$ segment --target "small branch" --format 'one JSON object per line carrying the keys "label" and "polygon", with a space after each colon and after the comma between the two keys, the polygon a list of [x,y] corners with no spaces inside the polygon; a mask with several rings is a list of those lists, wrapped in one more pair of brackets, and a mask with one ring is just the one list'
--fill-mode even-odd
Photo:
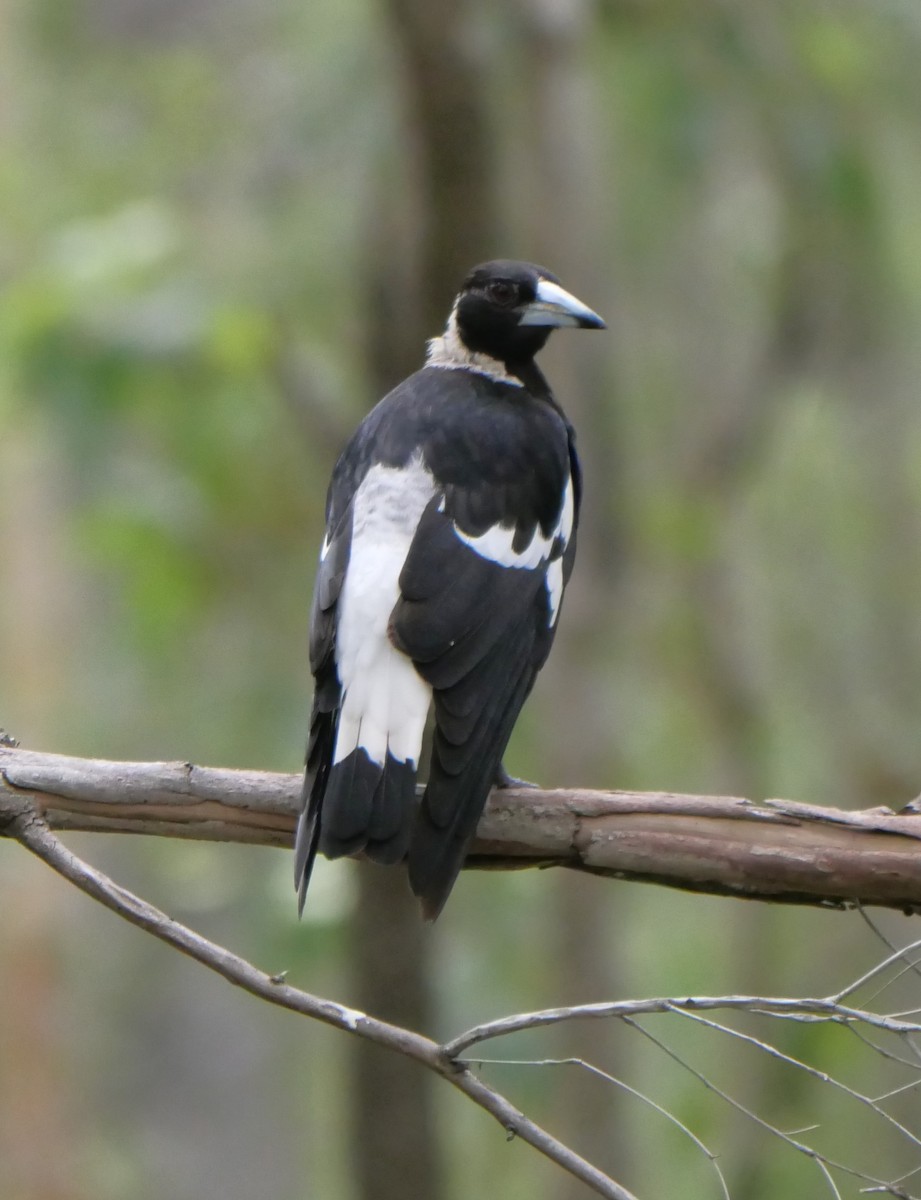
{"label": "small branch", "polygon": [[[694,891],[789,903],[829,906],[874,905],[921,913],[921,813],[877,809],[846,811],[781,800],[751,801],[734,797],[553,789],[494,791],[466,866],[499,869],[557,865],[603,876],[658,883]],[[53,829],[133,833],[283,846],[291,846],[300,786],[300,776],[198,767],[188,763],[124,763],[36,753],[0,745],[0,836],[4,804],[26,795]]]}
{"label": "small branch", "polygon": [[701,1153],[713,1169],[718,1179],[724,1200],[731,1200],[725,1178],[718,1161],[718,1156],[712,1151],[673,1113],[636,1088],[585,1059],[575,1057],[536,1059],[478,1058],[474,1061],[479,1065],[500,1065],[536,1068],[563,1066],[574,1066],[593,1076],[606,1082],[625,1092],[650,1108],[682,1133]]}
{"label": "small branch", "polygon": [[[829,1186],[836,1200],[842,1199],[830,1173],[831,1167],[862,1179],[869,1178],[843,1163],[837,1162],[817,1152],[811,1147],[785,1132],[771,1122],[766,1120],[714,1083],[710,1078],[687,1061],[664,1042],[641,1025],[628,1018],[625,1022],[700,1082],[706,1090],[718,1096],[747,1119],[791,1148],[815,1162]],[[873,1183],[882,1182],[874,1179]]]}
{"label": "small branch", "polygon": [[921,1138],[883,1109],[877,1100],[849,1086],[826,1071],[820,1070],[784,1052],[770,1043],[727,1025],[704,1017],[685,1008],[673,1006],[671,1010],[715,1031],[759,1049],[776,1060],[787,1064],[849,1097],[878,1116],[915,1148],[921,1149]]}
{"label": "small branch", "polygon": [[[912,1148],[921,1147],[921,1136],[882,1108],[884,1099],[921,1084],[918,1077],[875,1098],[761,1039],[700,1014],[717,1010],[738,1011],[779,1019],[837,1024],[889,1059],[895,1057],[865,1035],[866,1029],[896,1036],[908,1048],[921,1030],[917,1007],[898,1012],[877,1012],[868,1007],[901,974],[914,970],[921,940],[892,952],[879,964],[830,996],[810,999],[738,995],[655,998],[583,1005],[518,1014],[474,1027],[445,1044],[288,985],[284,975],[269,975],[130,893],[71,853],[55,836],[34,803],[30,791],[8,781],[0,789],[0,835],[14,838],[65,878],[114,912],[259,998],[403,1054],[452,1084],[496,1119],[511,1137],[519,1137],[607,1200],[637,1200],[631,1193],[542,1129],[472,1071],[474,1064],[489,1061],[467,1052],[488,1039],[577,1019],[616,1018],[638,1032],[751,1122],[815,1164],[834,1198],[841,1198],[832,1174],[841,1172],[866,1183],[868,1191],[909,1198],[902,1184],[921,1167],[888,1181],[847,1162],[833,1160],[795,1135],[806,1131],[787,1132],[738,1101],[636,1020],[651,1014],[682,1016],[754,1048],[850,1098]],[[186,766],[160,767],[154,764],[84,764],[79,760],[57,760],[58,782],[75,779],[86,765],[96,767],[94,803],[139,802],[143,812],[146,795],[169,811],[171,795],[185,796],[188,804],[238,805],[247,811],[257,783],[276,805],[290,777],[204,771]],[[693,1132],[649,1098],[585,1060],[569,1060],[643,1099],[668,1117],[704,1153],[715,1169],[725,1197],[729,1193],[715,1156]],[[683,797],[697,814],[722,807],[719,798]],[[605,798],[582,793],[584,809],[603,812]],[[861,988],[873,991],[859,1008],[843,1002]],[[860,824],[864,814],[841,814],[843,825]],[[63,766],[78,763],[75,775]],[[648,798],[652,810],[662,798]]]}
{"label": "small branch", "polygon": [[[691,1074],[708,1090],[721,1098],[745,1118],[816,1164],[833,1196],[841,1200],[832,1172],[841,1172],[872,1186],[861,1190],[911,1200],[900,1184],[921,1169],[916,1168],[894,1179],[885,1180],[853,1164],[831,1158],[794,1135],[810,1129],[787,1132],[743,1104],[679,1054],[636,1019],[652,1014],[678,1015],[752,1047],[844,1095],[880,1121],[913,1151],[921,1147],[921,1135],[886,1111],[882,1102],[892,1096],[921,1085],[919,1077],[876,1098],[797,1058],[768,1041],[701,1015],[702,1011],[743,1011],[759,1016],[836,1024],[861,1036],[861,1025],[892,1034],[910,1045],[910,1035],[921,1032],[921,1023],[902,1019],[905,1014],[880,1012],[844,1005],[841,999],[888,971],[890,975],[901,961],[911,963],[920,943],[915,943],[888,957],[873,971],[861,976],[833,996],[821,998],[779,998],[755,996],[709,996],[672,999],[657,998],[575,1006],[519,1014],[477,1026],[446,1044],[446,1053],[479,1063],[501,1061],[467,1053],[473,1046],[486,1040],[575,1019],[615,1017],[643,1036]],[[588,1068],[621,1088],[624,1083],[587,1063]],[[893,1057],[865,1038],[877,1054]],[[531,1065],[549,1064],[555,1060],[541,1060]],[[713,1157],[702,1143],[698,1143],[708,1157]],[[907,1063],[916,1072],[918,1064]]]}
{"label": "small branch", "polygon": [[501,1094],[482,1082],[466,1065],[452,1061],[439,1044],[427,1037],[301,990],[286,983],[283,975],[268,975],[240,957],[164,914],[67,850],[26,799],[15,805],[8,803],[0,812],[0,827],[67,880],[118,915],[199,962],[234,985],[270,1003],[333,1026],[407,1056],[448,1081],[496,1119],[510,1136],[522,1139],[608,1200],[635,1200],[637,1198],[524,1115]]}
{"label": "small branch", "polygon": [[921,1024],[840,1004],[840,997],[806,998],[739,996],[701,996],[676,999],[663,997],[579,1005],[518,1014],[474,1027],[447,1043],[444,1048],[449,1057],[457,1058],[475,1044],[514,1033],[573,1020],[618,1018],[625,1019],[656,1013],[680,1012],[686,1014],[704,1011],[723,1010],[751,1011],[764,1015],[835,1022],[839,1024],[862,1023],[893,1033],[921,1033]]}

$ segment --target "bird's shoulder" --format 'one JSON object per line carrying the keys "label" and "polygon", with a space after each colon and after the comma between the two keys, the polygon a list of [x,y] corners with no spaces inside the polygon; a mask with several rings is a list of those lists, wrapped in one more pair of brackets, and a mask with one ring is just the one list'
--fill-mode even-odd
{"label": "bird's shoulder", "polygon": [[383,398],[362,421],[337,463],[330,489],[331,518],[347,505],[372,467],[378,465],[399,469],[421,462],[458,516],[472,515],[473,526],[512,519],[518,510],[529,522],[550,522],[556,514],[575,454],[571,426],[550,395],[539,395],[524,386],[503,383],[474,372],[425,367],[407,378]]}

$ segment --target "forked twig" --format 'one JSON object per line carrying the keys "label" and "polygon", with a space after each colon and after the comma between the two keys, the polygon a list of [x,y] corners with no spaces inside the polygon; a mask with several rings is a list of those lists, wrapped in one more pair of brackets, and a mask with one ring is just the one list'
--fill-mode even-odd
{"label": "forked twig", "polygon": [[119,885],[68,850],[29,806],[23,805],[13,814],[8,807],[0,814],[9,834],[64,878],[121,917],[177,949],[254,996],[378,1044],[413,1059],[453,1085],[494,1117],[510,1135],[522,1139],[607,1200],[638,1200],[631,1193],[518,1110],[502,1094],[489,1087],[466,1066],[453,1060],[437,1042],[413,1031],[389,1023],[286,984],[284,976],[267,974],[232,952],[177,921]]}
{"label": "forked twig", "polygon": [[718,1163],[718,1156],[683,1122],[673,1113],[669,1111],[646,1094],[584,1059],[575,1057],[533,1060],[525,1059],[474,1059],[477,1065],[507,1065],[531,1067],[560,1066],[576,1066],[628,1093],[655,1111],[680,1130],[711,1164],[717,1176],[724,1200],[731,1200],[727,1183],[723,1172]]}
{"label": "forked twig", "polygon": [[[839,1024],[880,1055],[916,1069],[918,1065],[880,1045],[870,1033],[893,1033],[911,1052],[919,1053],[912,1036],[921,1032],[916,1008],[880,1014],[866,1006],[895,980],[884,981],[860,1008],[843,1002],[866,984],[880,980],[888,969],[898,967],[896,977],[918,969],[915,961],[921,940],[901,949],[892,946],[864,914],[872,930],[886,942],[890,955],[832,996],[813,998],[734,996],[663,997],[581,1005],[516,1014],[479,1025],[442,1044],[410,1030],[290,986],[282,975],[268,975],[235,954],[167,916],[70,852],[56,837],[28,797],[0,791],[0,832],[13,837],[66,879],[111,910],[259,998],[376,1043],[409,1057],[448,1081],[494,1117],[509,1134],[520,1137],[607,1200],[636,1200],[633,1194],[548,1133],[472,1072],[473,1063],[516,1060],[470,1059],[469,1050],[483,1041],[574,1020],[619,1018],[750,1121],[814,1162],[834,1200],[842,1200],[832,1172],[841,1172],[867,1185],[862,1191],[913,1200],[902,1185],[921,1169],[915,1168],[888,1182],[831,1158],[746,1107],[636,1020],[654,1014],[679,1015],[749,1044],[870,1107],[893,1131],[919,1149],[921,1137],[882,1109],[882,1102],[921,1084],[919,1078],[873,1098],[786,1053],[769,1042],[702,1015],[713,1011],[746,1012],[779,1020]],[[715,1154],[680,1120],[647,1095],[582,1058],[530,1060],[520,1065],[575,1065],[617,1086],[656,1110],[679,1128],[708,1159],[716,1172],[724,1200],[730,1200],[729,1189]]]}
{"label": "forked twig", "polygon": [[840,1193],[831,1174],[832,1169],[875,1186],[877,1191],[909,1200],[918,1200],[897,1189],[893,1183],[869,1175],[845,1163],[832,1159],[787,1133],[746,1106],[720,1087],[680,1055],[675,1050],[636,1021],[627,1017],[624,1022],[644,1036],[670,1058],[696,1078],[706,1089],[717,1095],[733,1108],[754,1123],[815,1163],[828,1184],[836,1200],[841,1200]]}

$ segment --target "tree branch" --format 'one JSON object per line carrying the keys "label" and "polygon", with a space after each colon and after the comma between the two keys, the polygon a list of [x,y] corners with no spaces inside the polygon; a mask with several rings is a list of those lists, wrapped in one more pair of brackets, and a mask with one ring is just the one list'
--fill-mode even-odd
{"label": "tree branch", "polygon": [[[758,803],[734,797],[577,790],[509,789],[493,793],[466,866],[504,869],[557,865],[610,877],[655,882],[694,891],[790,903],[841,906],[858,903],[921,913],[921,813],[878,808],[850,812],[775,799]],[[3,812],[25,795],[52,829],[103,832],[130,832],[197,839],[291,846],[300,784],[300,776],[199,767],[186,763],[127,763],[65,757],[0,746],[0,837],[4,832]]]}
{"label": "tree branch", "polygon": [[[45,814],[69,828],[153,830],[169,834],[286,844],[290,838],[299,779],[291,776],[194,768],[187,764],[108,763],[15,751],[0,744],[0,835],[14,838],[65,878],[110,909],[258,998],[372,1041],[413,1060],[451,1084],[492,1115],[512,1137],[519,1137],[608,1200],[637,1200],[631,1193],[540,1127],[473,1072],[476,1063],[517,1061],[485,1059],[474,1049],[487,1040],[578,1019],[617,1019],[642,1035],[750,1121],[816,1165],[834,1197],[841,1197],[832,1174],[842,1172],[871,1186],[864,1190],[907,1198],[904,1183],[919,1167],[888,1180],[850,1162],[835,1160],[740,1103],[640,1023],[643,1017],[659,1014],[684,1017],[762,1051],[853,1100],[915,1150],[921,1145],[921,1136],[882,1107],[888,1097],[921,1084],[914,1038],[921,1030],[916,1005],[883,1011],[844,1002],[871,984],[870,1004],[906,971],[918,971],[921,939],[898,950],[832,995],[814,998],[732,996],[660,998],[582,1005],[517,1014],[477,1026],[442,1044],[415,1032],[289,985],[284,974],[270,975],[156,909],[71,853],[50,830]],[[526,791],[500,794],[482,823],[477,862],[493,853],[495,863],[579,862],[587,869],[609,873],[613,868],[586,863],[579,835],[599,822],[612,822],[603,853],[617,854],[619,822],[631,816],[661,819],[661,837],[687,838],[684,822],[698,823],[698,835],[706,842],[710,824],[785,833],[800,840],[792,856],[801,864],[810,859],[807,849],[832,829],[854,854],[852,839],[894,839],[908,860],[901,888],[914,895],[918,854],[918,813],[896,815],[882,809],[850,813],[776,801],[761,808],[733,798],[644,794]],[[912,1068],[910,1082],[874,1097],[783,1051],[767,1041],[702,1015],[720,1010],[745,1012],[767,1018],[830,1023],[857,1035],[876,1052]],[[715,1167],[724,1196],[729,1195],[715,1155],[679,1120],[624,1082],[581,1059],[527,1061],[533,1067],[567,1060],[638,1096],[678,1125]],[[896,1038],[913,1052],[907,1061],[861,1034],[863,1029]],[[574,821],[576,828],[567,854],[559,837]],[[747,844],[745,834],[736,832],[734,846]]]}
{"label": "tree branch", "polygon": [[[921,1023],[842,1004],[840,995],[820,998],[792,998],[741,996],[700,996],[677,999],[665,997],[578,1005],[519,1014],[478,1025],[445,1044],[444,1051],[454,1060],[479,1043],[518,1032],[574,1020],[636,1017],[655,1013],[678,1012],[687,1015],[714,1010],[746,1011],[795,1019],[863,1024],[897,1034],[921,1034]],[[921,943],[914,943],[908,950],[917,950]]]}
{"label": "tree branch", "polygon": [[0,812],[0,828],[74,885],[123,918],[198,961],[233,984],[265,1001],[333,1026],[412,1058],[450,1083],[493,1116],[511,1137],[519,1137],[608,1200],[636,1200],[635,1196],[525,1116],[501,1094],[479,1079],[466,1064],[451,1059],[437,1042],[417,1033],[286,984],[285,975],[269,975],[220,945],[176,921],[74,855],[58,840],[27,797],[17,801],[8,799]]}

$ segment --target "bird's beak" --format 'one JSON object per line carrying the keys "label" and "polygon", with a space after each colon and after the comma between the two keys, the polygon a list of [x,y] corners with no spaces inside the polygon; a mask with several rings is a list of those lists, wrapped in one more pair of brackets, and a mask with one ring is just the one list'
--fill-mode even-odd
{"label": "bird's beak", "polygon": [[605,329],[606,325],[602,318],[571,294],[557,284],[542,278],[537,287],[536,298],[525,307],[519,322],[520,326],[571,327]]}

